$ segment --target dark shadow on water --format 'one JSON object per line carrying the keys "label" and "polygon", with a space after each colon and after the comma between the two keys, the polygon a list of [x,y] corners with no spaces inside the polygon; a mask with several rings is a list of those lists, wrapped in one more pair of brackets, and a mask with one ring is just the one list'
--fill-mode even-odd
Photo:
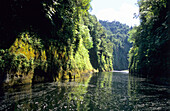
{"label": "dark shadow on water", "polygon": [[97,111],[110,110],[123,110],[127,111],[138,110],[166,110],[170,109],[170,96],[169,98],[170,92],[170,87],[166,85],[162,85],[151,83],[148,79],[129,75],[128,73],[115,71],[117,72],[102,72],[87,75],[84,77],[78,79],[74,79],[57,82],[49,83],[42,83],[31,85],[27,85],[6,89],[2,89],[0,93],[0,110],[62,110],[66,111],[71,110],[89,110],[89,111],[93,110]]}

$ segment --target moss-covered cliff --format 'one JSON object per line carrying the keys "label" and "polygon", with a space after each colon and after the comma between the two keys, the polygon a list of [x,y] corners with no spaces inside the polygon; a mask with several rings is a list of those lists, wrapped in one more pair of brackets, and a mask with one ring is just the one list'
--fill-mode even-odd
{"label": "moss-covered cliff", "polygon": [[166,77],[168,79],[170,76],[170,45],[169,22],[170,18],[169,5],[168,0],[158,0],[160,1],[146,0],[148,1],[139,0],[138,3],[140,10],[140,15],[139,15],[141,23],[138,27],[134,27],[132,31],[130,32],[130,36],[129,41],[133,42],[133,46],[130,51],[129,54],[129,60],[130,62],[129,67],[129,71],[133,74],[139,75],[156,78]]}
{"label": "moss-covered cliff", "polygon": [[[100,32],[96,32],[98,29],[93,28],[95,27],[102,28],[95,25],[98,21],[88,17],[92,16],[88,12],[90,5],[90,0],[72,0],[74,1],[66,0],[47,0],[49,1],[43,0],[26,0],[28,1],[22,0],[11,1],[9,0],[4,0],[0,2],[0,14],[4,16],[0,16],[0,42],[1,40],[0,49],[0,84],[15,85],[35,82],[56,81],[60,79],[69,79],[80,77],[80,74],[91,71],[108,71],[112,70],[112,64],[111,55],[105,50],[100,48],[106,48],[104,37]],[[92,57],[93,53],[97,54],[97,58],[93,56]],[[94,37],[93,33],[94,32],[99,35]],[[93,67],[96,62],[97,67]],[[96,40],[103,41],[98,43]],[[93,20],[96,22],[91,22]],[[95,47],[98,45],[100,47]]]}

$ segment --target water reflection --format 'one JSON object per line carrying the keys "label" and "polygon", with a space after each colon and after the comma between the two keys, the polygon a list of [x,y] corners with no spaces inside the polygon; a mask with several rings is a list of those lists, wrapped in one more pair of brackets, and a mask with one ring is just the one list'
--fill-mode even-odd
{"label": "water reflection", "polygon": [[52,110],[50,111],[59,110],[64,110],[93,111],[93,110],[98,111],[108,110],[112,111],[121,110],[129,111],[134,110],[166,110],[170,109],[170,99],[169,95],[170,93],[169,86],[157,85],[153,85],[155,84],[149,82],[143,78],[139,78],[131,76],[124,72],[107,72],[103,73],[98,73],[85,75],[81,78],[75,80],[56,82],[58,83],[50,83],[31,85],[27,85],[14,88],[6,89],[2,89],[0,93],[0,110],[24,110],[22,111],[29,110]]}
{"label": "water reflection", "polygon": [[157,110],[166,111],[170,109],[170,87],[168,86],[155,83],[151,82],[152,81],[145,79],[147,78],[141,78],[130,76],[129,77],[128,88],[128,92],[130,99],[133,103],[134,109],[139,110]]}

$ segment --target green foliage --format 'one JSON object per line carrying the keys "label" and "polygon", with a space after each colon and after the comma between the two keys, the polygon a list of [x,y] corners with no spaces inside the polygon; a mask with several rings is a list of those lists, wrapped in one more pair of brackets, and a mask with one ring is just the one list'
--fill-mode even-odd
{"label": "green foliage", "polygon": [[104,29],[100,23],[98,22],[96,17],[91,15],[89,15],[88,19],[89,20],[84,23],[87,23],[88,27],[90,30],[90,34],[92,38],[93,42],[93,48],[89,50],[90,58],[91,63],[94,68],[99,70],[100,71],[108,71],[113,70],[112,63],[112,55],[109,50],[109,43],[106,38],[107,36],[107,35]]}
{"label": "green foliage", "polygon": [[93,46],[92,38],[90,36],[89,30],[87,26],[83,25],[80,27],[80,33],[83,39],[83,43],[86,48],[87,49],[91,49]]}
{"label": "green foliage", "polygon": [[28,73],[33,71],[33,61],[29,60],[28,59],[24,54],[13,54],[9,53],[8,49],[7,52],[6,50],[3,56],[1,53],[0,67],[2,75],[3,74],[19,74],[17,75],[24,74],[28,74]]}
{"label": "green foliage", "polygon": [[[0,33],[0,41],[2,41],[2,44],[0,44],[0,76],[4,74],[4,78],[8,74],[20,75],[24,76],[21,80],[28,77],[31,81],[35,82],[50,81],[55,81],[58,79],[72,78],[72,76],[79,76],[78,72],[85,72],[94,70],[91,64],[97,62],[97,69],[101,71],[107,71],[112,70],[112,55],[109,51],[108,43],[110,42],[106,40],[106,33],[103,28],[94,16],[91,16],[88,11],[90,8],[90,0],[42,0],[44,1],[36,0],[28,0],[26,1],[20,0],[16,1],[6,1],[0,3],[0,7],[5,10],[10,10],[6,12],[0,10],[0,14],[5,16],[0,16],[0,26],[1,24]],[[96,54],[97,58],[92,58],[88,54]],[[96,62],[90,62],[92,59]],[[91,50],[95,50],[94,52]]]}
{"label": "green foliage", "polygon": [[138,27],[134,27],[130,34],[129,42],[133,42],[133,46],[130,51],[129,54],[129,59],[130,63],[129,65],[129,69],[131,73],[138,73],[146,76],[158,76],[159,74],[163,74],[161,75],[166,77],[169,72],[169,65],[170,61],[169,54],[169,45],[170,38],[168,34],[168,21],[169,17],[167,5],[167,0],[149,0],[145,1],[141,0],[137,2],[140,8],[140,16],[141,23]]}
{"label": "green foliage", "polygon": [[128,41],[129,36],[128,33],[130,29],[129,26],[128,26],[117,21],[110,22],[106,21],[100,21],[102,20],[98,21],[104,26],[107,32],[107,37],[106,42],[107,40],[107,46],[109,50],[110,53],[113,54],[113,68],[116,70],[123,70],[128,69],[128,63],[129,65],[128,58],[128,53],[130,49],[131,45]]}

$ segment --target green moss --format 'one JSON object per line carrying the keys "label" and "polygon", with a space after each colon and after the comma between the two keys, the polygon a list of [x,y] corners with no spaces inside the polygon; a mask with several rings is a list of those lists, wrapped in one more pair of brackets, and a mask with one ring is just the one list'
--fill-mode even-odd
{"label": "green moss", "polygon": [[[10,24],[10,26],[5,26],[2,24],[2,28],[0,28],[0,36],[5,36],[8,40],[11,39],[13,41],[8,43],[7,50],[0,50],[0,74],[4,77],[9,74],[10,77],[8,81],[9,84],[15,84],[37,82],[55,81],[65,79],[80,77],[82,73],[86,73],[93,70],[90,59],[89,53],[91,48],[95,45],[99,46],[95,52],[98,57],[93,60],[98,61],[99,67],[103,71],[107,71],[111,69],[110,65],[110,57],[105,50],[107,46],[103,43],[105,42],[103,35],[105,35],[102,28],[101,33],[100,30],[101,26],[96,28],[100,37],[92,36],[92,30],[87,23],[90,23],[88,10],[90,6],[90,0],[79,1],[79,5],[78,6],[77,1],[65,2],[62,0],[58,0],[56,5],[52,0],[40,2],[31,0],[31,5],[24,1],[21,3],[15,2],[16,4],[10,4],[15,6],[17,3],[20,6],[29,7],[33,7],[34,11],[28,12],[30,11],[23,7],[22,13],[15,7],[8,7],[8,1],[2,4],[12,11],[5,19],[1,19],[0,23]],[[103,53],[102,57],[97,53],[102,49]],[[2,43],[5,44],[6,40],[2,38]],[[14,75],[23,77],[11,77]],[[99,24],[96,19],[95,24]],[[8,23],[8,21],[12,21],[12,24]],[[6,34],[6,31],[9,31],[9,34]],[[13,25],[13,29],[9,27]],[[33,17],[37,14],[36,18]],[[97,40],[93,40],[95,37]],[[0,49],[2,46],[0,43]],[[98,41],[101,43],[96,43]],[[11,18],[7,17],[11,16]],[[19,24],[19,28],[17,27]]]}

